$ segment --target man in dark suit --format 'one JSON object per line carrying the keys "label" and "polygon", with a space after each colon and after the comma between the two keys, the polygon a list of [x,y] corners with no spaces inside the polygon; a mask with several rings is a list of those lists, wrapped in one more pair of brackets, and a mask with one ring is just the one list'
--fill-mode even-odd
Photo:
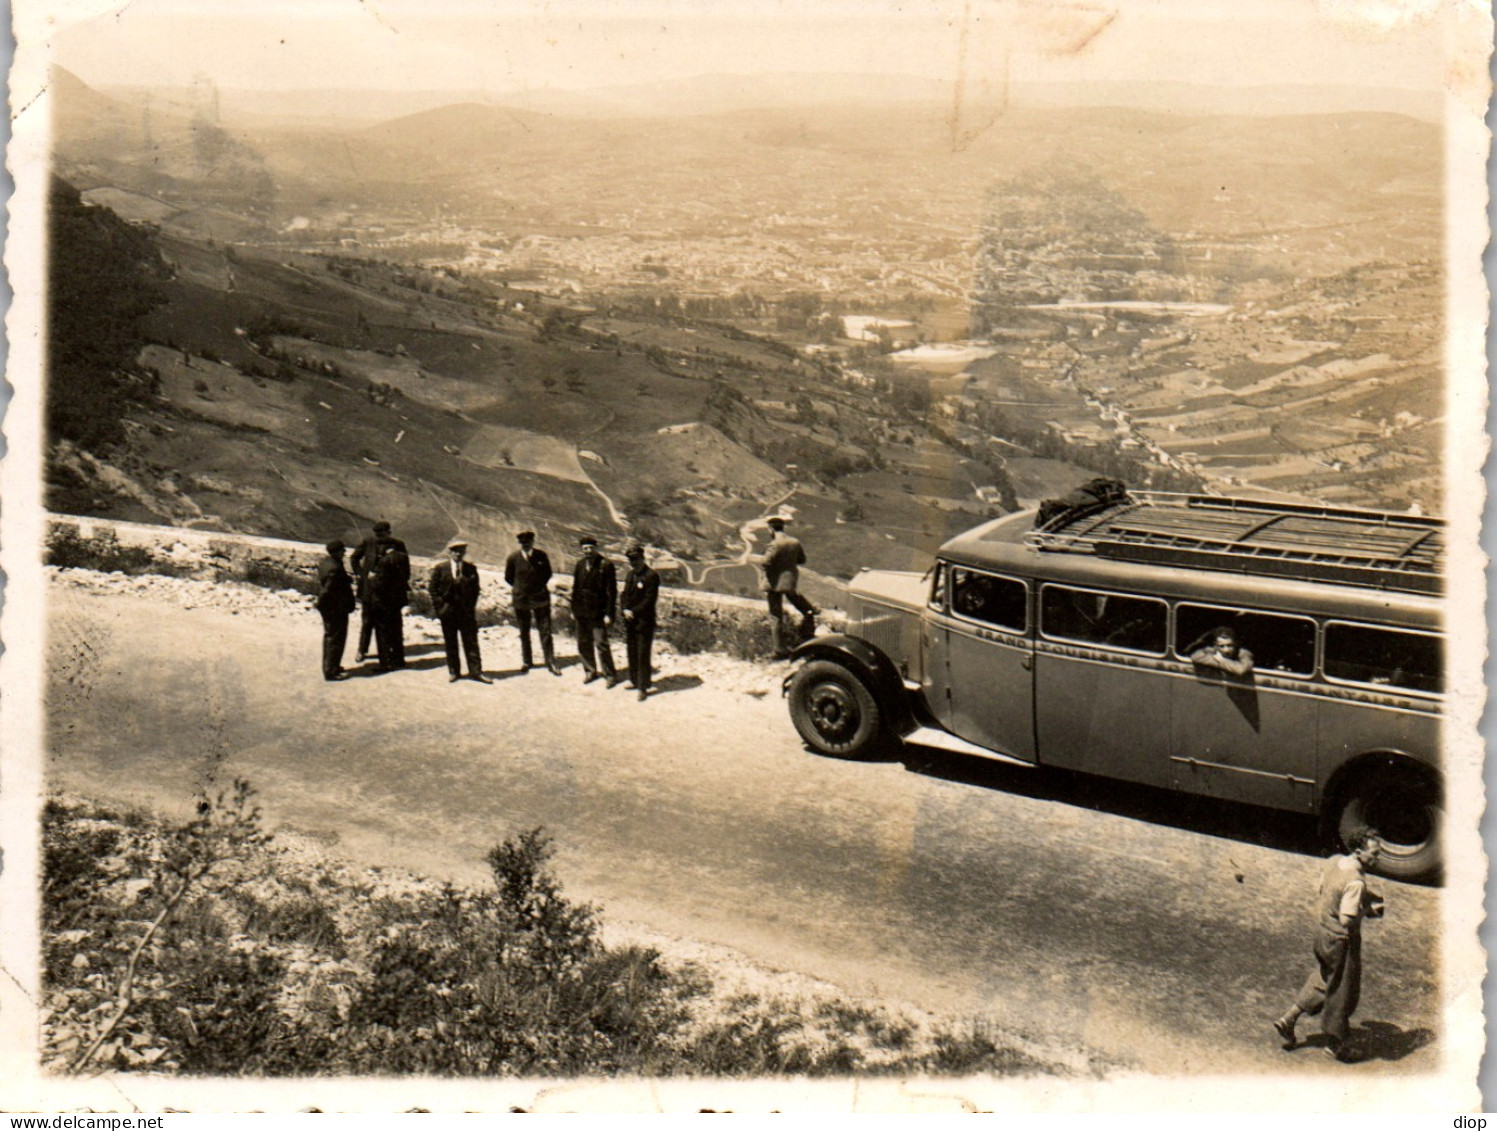
{"label": "man in dark suit", "polygon": [[403,609],[409,600],[411,570],[409,557],[401,541],[390,539],[377,545],[373,563],[366,562],[368,569],[365,585],[379,663],[379,670],[388,672],[406,667],[403,634]]}
{"label": "man in dark suit", "polygon": [[326,544],[326,555],[319,563],[317,573],[317,589],[314,603],[323,621],[322,671],[325,680],[338,681],[347,678],[340,664],[346,644],[349,617],[355,607],[352,579],[345,568],[343,558],[346,546],[338,539]]}
{"label": "man in dark suit", "polygon": [[374,524],[372,534],[364,539],[354,550],[348,562],[355,579],[356,591],[362,607],[360,628],[356,651],[356,662],[363,663],[369,654],[374,630],[374,608],[369,599],[368,578],[382,550],[397,548],[403,553],[407,552],[404,542],[392,536],[390,523],[382,519]]}
{"label": "man in dark suit", "polygon": [[[775,514],[766,520],[771,533],[771,543],[760,561],[765,575],[765,587],[774,638],[774,659],[788,658],[796,642],[814,635],[815,617],[818,611],[798,590],[798,567],[806,562],[805,550],[799,540],[785,533],[786,518]],[[802,616],[799,632],[791,630],[784,613],[784,604],[787,600]]]}
{"label": "man in dark suit", "polygon": [[519,549],[510,554],[506,562],[505,579],[512,589],[512,602],[519,628],[522,647],[522,673],[534,666],[531,639],[531,626],[533,621],[540,640],[546,669],[554,675],[561,675],[554,658],[549,583],[553,570],[545,551],[534,547],[535,533],[523,530],[517,537]]}
{"label": "man in dark suit", "polygon": [[584,683],[589,683],[606,675],[608,688],[614,687],[620,680],[611,653],[608,631],[616,613],[617,595],[616,571],[614,564],[600,554],[595,536],[587,535],[580,539],[582,554],[575,566],[571,594],[572,611],[577,627],[578,650],[585,672]]}
{"label": "man in dark suit", "polygon": [[460,679],[459,639],[466,655],[469,678],[482,683],[490,683],[482,669],[476,613],[480,582],[476,567],[466,559],[467,542],[455,538],[447,544],[448,559],[434,566],[427,581],[434,612],[442,627],[450,683]]}
{"label": "man in dark suit", "polygon": [[626,552],[629,566],[620,603],[625,624],[626,646],[630,682],[637,690],[637,698],[642,701],[649,693],[652,675],[652,646],[657,623],[657,607],[660,581],[659,574],[647,565],[643,548],[637,543],[631,545]]}

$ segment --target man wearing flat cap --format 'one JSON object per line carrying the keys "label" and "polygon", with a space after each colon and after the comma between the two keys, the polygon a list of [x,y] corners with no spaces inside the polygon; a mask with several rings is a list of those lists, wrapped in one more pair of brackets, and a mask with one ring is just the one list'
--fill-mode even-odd
{"label": "man wearing flat cap", "polygon": [[512,602],[519,629],[522,648],[522,673],[534,666],[531,639],[531,626],[533,621],[540,640],[546,669],[554,675],[562,674],[554,661],[549,582],[552,576],[552,568],[547,554],[534,546],[535,534],[531,531],[523,531],[516,536],[520,548],[510,554],[506,562],[505,579],[512,589]]}
{"label": "man wearing flat cap", "polygon": [[467,541],[455,538],[447,544],[448,559],[434,566],[427,581],[434,612],[441,623],[450,683],[461,679],[459,640],[466,656],[469,678],[482,683],[490,683],[489,679],[483,674],[476,616],[476,606],[479,594],[480,582],[476,567],[466,559]]}
{"label": "man wearing flat cap", "polygon": [[[764,583],[774,638],[774,659],[788,658],[796,642],[813,634],[817,610],[798,590],[798,567],[806,562],[805,550],[799,540],[785,533],[786,517],[773,514],[765,520],[771,533],[771,543],[760,561],[765,577]],[[791,628],[784,614],[784,604],[787,600],[803,616],[798,633]]]}
{"label": "man wearing flat cap", "polygon": [[620,605],[625,624],[626,648],[630,681],[641,701],[646,699],[651,687],[652,671],[652,646],[657,624],[657,606],[660,581],[659,574],[647,565],[643,547],[635,542],[625,550],[630,569],[626,575]]}
{"label": "man wearing flat cap", "polygon": [[326,555],[319,563],[317,572],[315,605],[323,621],[322,672],[325,680],[338,681],[346,678],[341,663],[347,639],[349,618],[356,605],[351,577],[345,568],[343,557],[346,548],[341,541],[336,539],[325,544]]}
{"label": "man wearing flat cap", "polygon": [[585,672],[584,683],[590,683],[606,675],[608,688],[614,687],[620,680],[611,654],[609,630],[615,616],[617,600],[617,583],[615,565],[598,551],[597,538],[585,534],[579,541],[581,554],[574,568],[571,598],[573,616],[576,623],[578,652]]}

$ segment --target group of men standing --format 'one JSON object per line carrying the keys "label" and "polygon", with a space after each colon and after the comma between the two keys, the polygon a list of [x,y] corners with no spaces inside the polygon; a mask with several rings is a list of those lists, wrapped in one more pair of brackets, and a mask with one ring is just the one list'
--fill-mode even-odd
{"label": "group of men standing", "polygon": [[[410,599],[411,564],[404,543],[392,536],[390,524],[381,520],[351,556],[352,575],[342,562],[346,548],[340,540],[330,541],[318,568],[316,606],[324,622],[322,669],[326,681],[347,679],[341,665],[349,618],[357,605],[364,610],[356,658],[363,663],[373,638],[381,672],[405,666],[402,611]],[[609,630],[622,614],[627,658],[627,678],[642,701],[652,690],[652,661],[660,578],[646,562],[643,547],[632,543],[626,551],[628,567],[620,597],[615,566],[599,552],[597,539],[589,535],[580,538],[580,555],[574,572],[571,599],[585,684],[606,677],[609,689],[622,681],[611,654]],[[434,612],[442,628],[449,682],[460,680],[464,659],[470,680],[492,682],[483,672],[477,618],[480,579],[476,567],[467,558],[468,542],[455,538],[446,547],[447,558],[433,567],[426,581]],[[518,548],[506,559],[505,574],[521,639],[522,674],[535,666],[531,629],[539,638],[544,668],[554,675],[562,675],[555,658],[551,613],[551,562],[545,551],[535,546],[535,533],[527,530],[517,535]]]}

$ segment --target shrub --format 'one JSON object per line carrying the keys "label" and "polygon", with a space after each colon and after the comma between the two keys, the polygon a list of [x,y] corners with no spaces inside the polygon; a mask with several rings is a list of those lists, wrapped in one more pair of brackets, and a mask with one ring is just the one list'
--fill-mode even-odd
{"label": "shrub", "polygon": [[237,781],[229,794],[201,798],[196,817],[174,826],[77,802],[50,801],[43,810],[44,1062],[53,1069],[248,1075],[409,1073],[463,1075],[947,1073],[1052,1071],[978,1023],[925,1031],[895,1013],[832,999],[806,1005],[754,994],[715,999],[711,980],[696,967],[671,968],[651,947],[603,945],[595,908],[567,899],[552,868],[555,847],[539,827],[505,839],[486,855],[494,887],[477,890],[397,881],[392,889],[375,873],[353,874],[334,865],[304,863],[269,850],[248,785]]}
{"label": "shrub", "polygon": [[247,558],[233,568],[230,575],[233,579],[266,589],[292,589],[309,595],[316,592],[315,580],[301,567],[283,564],[261,558]]}
{"label": "shrub", "polygon": [[768,617],[748,618],[707,608],[693,608],[688,611],[662,619],[659,634],[679,654],[688,655],[706,652],[719,652],[744,660],[764,659],[773,654],[774,644]]}
{"label": "shrub", "polygon": [[453,1074],[618,1072],[672,1063],[674,1057],[664,1040],[682,1021],[673,982],[652,951],[628,948],[611,952],[599,943],[594,909],[566,900],[549,865],[554,849],[540,828],[503,841],[486,856],[498,890],[494,893],[465,893],[449,885],[419,901],[416,913],[385,929],[374,950],[370,975],[349,1012],[356,1043],[348,1069]]}
{"label": "shrub", "polygon": [[53,528],[47,540],[45,561],[49,564],[62,568],[79,568],[118,573],[137,574],[156,571],[150,551],[143,547],[121,545],[113,529],[103,528],[90,537],[84,538],[74,526],[58,525]]}
{"label": "shrub", "polygon": [[932,1072],[957,1075],[984,1073],[1010,1075],[1033,1071],[1043,1067],[1042,1063],[1021,1050],[999,1044],[987,1026],[979,1022],[973,1022],[958,1030],[940,1029],[933,1036],[934,1051],[926,1058],[926,1067]]}
{"label": "shrub", "polygon": [[[232,793],[200,798],[197,815],[185,824],[155,833],[121,831],[109,846],[116,850],[83,867],[81,854],[99,846],[88,825],[62,824],[59,811],[49,806],[46,891],[55,880],[61,887],[47,899],[44,963],[49,979],[51,1050],[75,1072],[94,1062],[105,1069],[147,1066],[185,1067],[192,1058],[189,1046],[175,1046],[156,1024],[164,1001],[200,1036],[199,1019],[211,1030],[224,1002],[246,988],[242,970],[222,971],[223,992],[209,993],[201,963],[222,960],[218,947],[198,947],[203,936],[219,937],[223,930],[214,913],[196,897],[233,882],[235,865],[247,849],[268,839],[259,829],[259,809],[251,805],[252,789],[236,780]],[[177,996],[183,981],[196,987],[196,996]],[[55,915],[66,914],[69,927],[60,930]]]}

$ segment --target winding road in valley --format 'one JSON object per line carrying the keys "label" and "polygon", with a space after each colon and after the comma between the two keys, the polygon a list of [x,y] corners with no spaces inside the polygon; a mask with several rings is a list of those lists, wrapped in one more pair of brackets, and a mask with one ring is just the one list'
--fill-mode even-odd
{"label": "winding road in valley", "polygon": [[250,779],[271,825],[319,836],[351,860],[483,883],[482,855],[507,835],[540,824],[555,838],[566,892],[599,903],[606,918],[731,947],[768,966],[814,975],[861,996],[985,1019],[1035,1038],[1083,1046],[1116,1063],[1151,1072],[1341,1074],[1331,1087],[1374,1086],[1379,1075],[1433,1072],[1442,1054],[1438,890],[1383,882],[1389,916],[1366,931],[1366,985],[1358,1018],[1369,1062],[1338,1066],[1310,1047],[1284,1054],[1268,1024],[1293,996],[1310,963],[1309,898],[1319,867],[1297,826],[1136,793],[908,751],[901,762],[849,763],[813,756],[798,741],[777,688],[785,670],[712,656],[658,657],[660,694],[645,701],[583,681],[574,660],[559,679],[537,670],[520,676],[513,629],[484,629],[482,648],[494,685],[446,681],[439,637],[429,623],[411,618],[412,668],[325,684],[318,675],[319,618],[294,601],[266,611],[226,608],[205,584],[194,599],[98,579],[87,584],[62,575],[49,583],[49,774],[52,787],[186,814],[202,780]]}

